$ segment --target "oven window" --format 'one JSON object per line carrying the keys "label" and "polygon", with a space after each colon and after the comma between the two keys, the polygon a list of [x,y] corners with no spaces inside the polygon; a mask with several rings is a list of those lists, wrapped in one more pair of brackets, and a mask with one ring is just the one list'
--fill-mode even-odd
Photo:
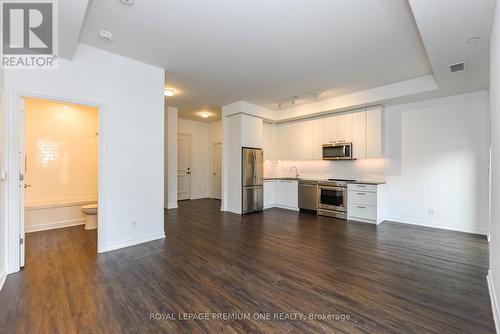
{"label": "oven window", "polygon": [[321,189],[320,201],[322,205],[323,204],[334,206],[343,207],[343,192],[344,191],[340,190]]}
{"label": "oven window", "polygon": [[323,157],[326,158],[344,157],[344,147],[346,146],[338,146],[334,147],[324,147],[323,150]]}

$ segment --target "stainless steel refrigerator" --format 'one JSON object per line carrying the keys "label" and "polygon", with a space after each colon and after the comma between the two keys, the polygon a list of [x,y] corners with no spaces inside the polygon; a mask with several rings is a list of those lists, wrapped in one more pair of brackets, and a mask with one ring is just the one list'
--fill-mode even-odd
{"label": "stainless steel refrigerator", "polygon": [[242,212],[246,213],[263,210],[263,149],[247,148],[242,148]]}

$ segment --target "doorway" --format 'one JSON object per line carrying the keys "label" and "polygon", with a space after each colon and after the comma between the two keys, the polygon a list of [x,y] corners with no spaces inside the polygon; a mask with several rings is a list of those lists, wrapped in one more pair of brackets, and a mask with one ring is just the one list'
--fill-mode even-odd
{"label": "doorway", "polygon": [[178,134],[178,200],[187,200],[191,199],[191,135],[187,134]]}
{"label": "doorway", "polygon": [[222,143],[214,143],[213,146],[213,170],[212,174],[213,190],[214,190],[213,194],[213,198],[221,200],[222,186]]}
{"label": "doorway", "polygon": [[70,227],[84,231],[92,239],[97,239],[98,194],[100,170],[101,139],[99,138],[100,116],[98,107],[39,97],[19,96],[20,111],[16,128],[18,135],[18,171],[19,175],[18,194],[18,221],[20,241],[19,246],[19,267],[23,267],[25,263],[26,246],[30,239],[26,240],[26,233],[39,233],[43,231]]}

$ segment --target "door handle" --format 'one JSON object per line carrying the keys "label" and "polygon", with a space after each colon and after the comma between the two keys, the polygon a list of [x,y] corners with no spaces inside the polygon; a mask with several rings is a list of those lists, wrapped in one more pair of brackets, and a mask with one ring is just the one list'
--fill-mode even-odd
{"label": "door handle", "polygon": [[29,184],[25,184],[24,186],[24,190],[25,189],[29,187],[31,187],[31,185]]}

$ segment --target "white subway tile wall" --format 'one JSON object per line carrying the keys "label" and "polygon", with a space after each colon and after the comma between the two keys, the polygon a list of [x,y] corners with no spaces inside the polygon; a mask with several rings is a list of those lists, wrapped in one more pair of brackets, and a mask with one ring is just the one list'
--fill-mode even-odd
{"label": "white subway tile wall", "polygon": [[25,98],[25,122],[26,126],[25,137],[26,166],[25,177],[25,183],[30,185],[25,192],[26,207],[40,205],[91,201],[97,201],[98,167],[98,109],[89,107],[29,98]]}

